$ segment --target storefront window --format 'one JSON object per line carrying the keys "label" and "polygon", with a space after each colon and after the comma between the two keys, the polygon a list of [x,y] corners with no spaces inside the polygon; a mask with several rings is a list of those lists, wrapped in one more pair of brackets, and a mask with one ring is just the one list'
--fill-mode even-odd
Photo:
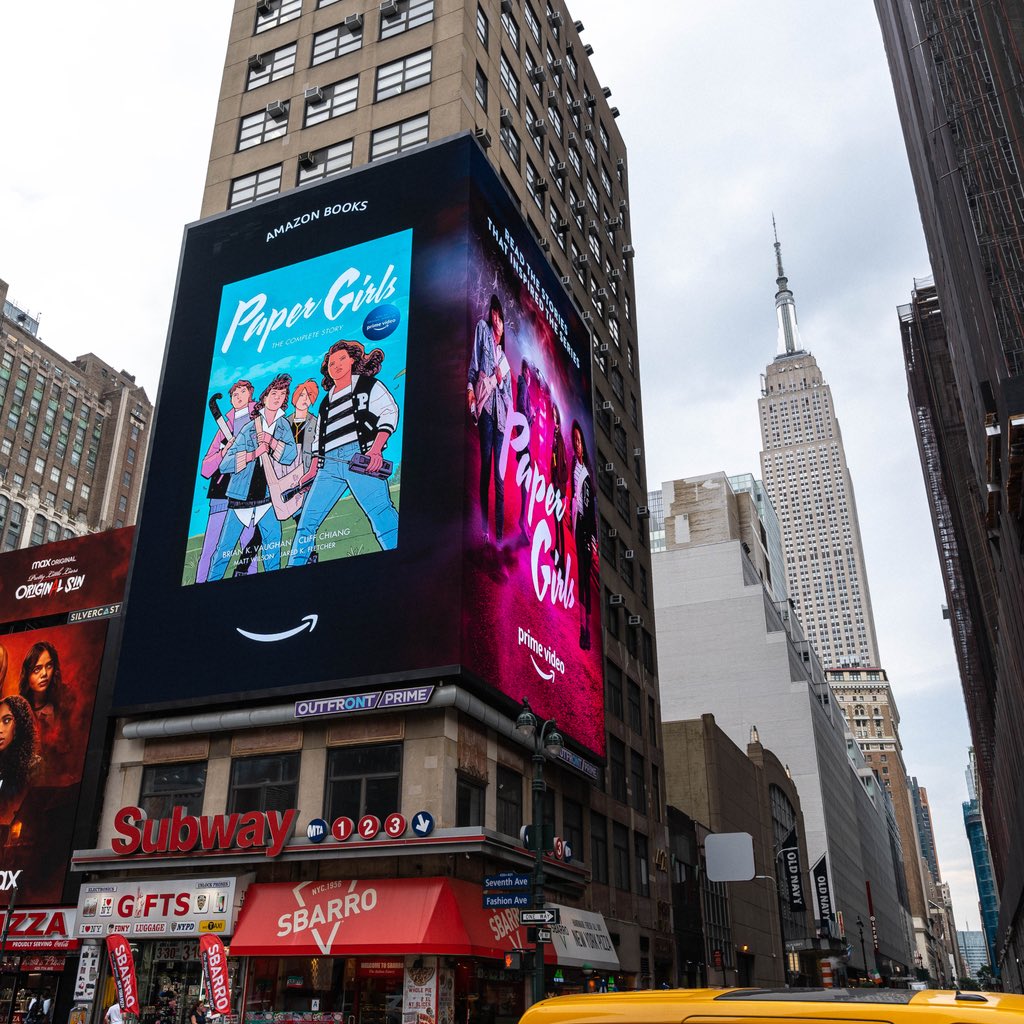
{"label": "storefront window", "polygon": [[7,955],[0,965],[0,1024],[24,1024],[29,1015],[29,1008],[37,1001],[42,1008],[43,1017],[36,1018],[33,1010],[33,1018],[39,1020],[52,1019],[53,1003],[64,966],[64,955],[28,955],[20,957]]}
{"label": "storefront window", "polygon": [[356,821],[368,813],[383,820],[388,814],[400,810],[400,784],[402,749],[401,743],[374,746],[337,748],[329,752],[327,772],[327,801],[328,821],[343,816]]}
{"label": "storefront window", "polygon": [[[141,1005],[140,1024],[184,1024],[189,1018],[192,1008],[199,999],[202,974],[198,943],[194,938],[140,943],[137,972]],[[229,982],[233,1000],[237,1000],[241,991],[241,960],[228,957]]]}

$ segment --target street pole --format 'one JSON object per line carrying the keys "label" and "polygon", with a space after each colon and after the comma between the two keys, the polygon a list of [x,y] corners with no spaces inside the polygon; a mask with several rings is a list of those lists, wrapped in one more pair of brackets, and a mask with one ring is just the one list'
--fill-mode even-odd
{"label": "street pole", "polygon": [[[533,755],[534,774],[532,783],[533,805],[533,835],[535,846],[533,901],[535,909],[539,910],[543,909],[545,900],[544,891],[545,878],[543,865],[544,843],[543,829],[545,784],[544,775],[544,759],[543,750],[539,737],[535,742],[535,751]],[[536,937],[533,982],[533,1003],[540,1002],[545,996],[545,976],[543,926],[538,924],[535,931]]]}
{"label": "street pole", "polygon": [[864,939],[864,927],[862,919],[858,915],[857,926],[859,930],[859,936],[862,953],[862,959],[864,966],[865,977],[867,977],[868,972],[866,956],[866,949]]}

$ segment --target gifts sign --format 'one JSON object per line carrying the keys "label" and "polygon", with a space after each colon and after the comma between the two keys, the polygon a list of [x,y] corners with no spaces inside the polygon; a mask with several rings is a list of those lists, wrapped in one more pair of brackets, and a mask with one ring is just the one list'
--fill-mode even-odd
{"label": "gifts sign", "polygon": [[227,966],[227,953],[222,940],[215,934],[204,934],[199,938],[200,955],[210,1004],[215,1012],[219,1014],[229,1013],[231,1008],[230,987]]}
{"label": "gifts sign", "polygon": [[134,960],[129,944],[123,935],[116,934],[107,936],[106,942],[111,971],[116,985],[118,1004],[123,1012],[138,1015],[140,1010]]}

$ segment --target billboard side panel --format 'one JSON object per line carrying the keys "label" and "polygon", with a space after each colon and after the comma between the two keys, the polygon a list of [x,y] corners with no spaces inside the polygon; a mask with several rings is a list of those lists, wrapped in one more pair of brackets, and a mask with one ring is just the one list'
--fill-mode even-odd
{"label": "billboard side panel", "polygon": [[475,162],[470,214],[467,363],[463,400],[466,453],[466,498],[463,627],[463,666],[516,701],[526,697],[538,715],[556,718],[564,732],[593,753],[604,754],[602,647],[597,555],[595,454],[589,331],[482,155]]}

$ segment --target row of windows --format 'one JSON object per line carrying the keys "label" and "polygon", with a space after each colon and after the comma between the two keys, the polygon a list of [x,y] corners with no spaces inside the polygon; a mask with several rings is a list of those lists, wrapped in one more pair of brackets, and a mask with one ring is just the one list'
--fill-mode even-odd
{"label": "row of windows", "polygon": [[[427,49],[378,67],[376,77],[376,100],[383,100],[430,83],[433,51]],[[332,84],[307,90],[303,126],[307,128],[355,110],[358,104],[359,76],[353,76]],[[244,116],[240,119],[237,149],[243,151],[285,135],[288,129],[291,101],[269,103],[266,108]]]}
{"label": "row of windows", "polygon": [[[431,21],[433,17],[434,0],[402,0],[386,12],[382,7],[379,25],[379,39],[386,39]],[[257,9],[254,31],[257,35],[299,18],[302,13],[303,0],[260,0]],[[330,6],[339,0],[315,0],[315,10]],[[363,32],[363,17],[358,20],[359,34]]]}
{"label": "row of windows", "polygon": [[[428,141],[429,116],[425,113],[395,124],[380,128],[371,133],[369,157],[371,161],[398,154],[424,144]],[[350,169],[353,161],[353,140],[345,141],[301,156],[297,176],[297,185]],[[277,164],[232,180],[227,207],[234,208],[280,193],[282,187],[283,165]]]}

